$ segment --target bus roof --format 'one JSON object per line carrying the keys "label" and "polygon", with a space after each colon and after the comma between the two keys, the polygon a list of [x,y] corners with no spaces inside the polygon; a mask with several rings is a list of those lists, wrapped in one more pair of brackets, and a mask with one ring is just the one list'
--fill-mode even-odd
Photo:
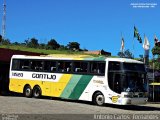
{"label": "bus roof", "polygon": [[108,61],[116,61],[123,62],[132,63],[136,63],[143,64],[143,62],[141,61],[136,60],[132,59],[124,58],[107,58]]}
{"label": "bus roof", "polygon": [[27,59],[54,59],[69,60],[96,60],[105,61],[106,57],[102,56],[96,57],[89,55],[78,55],[66,54],[68,55],[60,54],[51,54],[53,55],[48,55],[34,56],[19,55],[13,55],[12,58],[16,58]]}
{"label": "bus roof", "polygon": [[66,54],[68,55],[64,54],[54,54],[50,55],[47,55],[35,56],[19,55],[13,55],[12,58],[16,58],[27,59],[54,59],[69,60],[87,60],[102,61],[116,61],[121,62],[134,63],[138,63],[143,64],[143,62],[137,60],[125,58],[114,58],[102,56],[95,57],[90,55],[78,55]]}

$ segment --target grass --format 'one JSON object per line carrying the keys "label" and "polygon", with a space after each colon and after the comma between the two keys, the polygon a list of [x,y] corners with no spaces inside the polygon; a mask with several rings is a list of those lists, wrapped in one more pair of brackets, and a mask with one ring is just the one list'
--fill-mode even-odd
{"label": "grass", "polygon": [[[26,46],[19,45],[15,45],[11,44],[12,45],[0,45],[0,48],[3,48],[15,50],[24,51],[37,53],[44,54],[49,54],[47,55],[54,54],[58,54],[73,55],[87,55],[93,57],[99,57],[104,55],[100,55],[88,54],[81,51],[82,52],[77,51],[65,50],[49,50],[37,48],[30,48]],[[116,58],[120,58],[117,56],[111,56],[109,57]]]}
{"label": "grass", "polygon": [[30,48],[26,46],[18,45],[0,45],[0,48],[4,48],[9,49],[23,51],[32,52],[36,53],[45,54],[52,55],[50,54],[55,54],[59,55],[57,54],[70,55],[87,55],[89,58],[89,56],[92,57],[99,57],[100,55],[87,54],[81,51],[82,52],[78,51],[64,50],[49,50],[37,48]]}
{"label": "grass", "polygon": [[76,52],[68,50],[49,50],[37,48],[30,48],[26,46],[16,45],[0,45],[0,48],[4,48],[8,49],[17,50],[31,52],[39,53],[46,54],[85,54],[82,52]]}

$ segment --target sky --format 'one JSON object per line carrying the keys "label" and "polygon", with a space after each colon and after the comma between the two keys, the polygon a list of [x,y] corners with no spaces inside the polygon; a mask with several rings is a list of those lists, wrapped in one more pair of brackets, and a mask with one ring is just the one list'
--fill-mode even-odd
{"label": "sky", "polygon": [[[113,56],[117,56],[117,53],[120,52],[121,42],[122,36],[124,39],[125,50],[129,49],[132,53],[133,52],[135,57],[139,57],[139,55],[144,55],[144,50],[142,46],[137,39],[133,37],[134,33],[134,25],[138,30],[144,42],[144,35],[146,35],[150,43],[150,52],[154,45],[154,34],[160,39],[160,0],[6,0],[7,5],[6,20],[6,38],[13,42],[23,42],[29,38],[34,38],[38,39],[39,43],[46,43],[52,38],[56,40],[59,44],[66,45],[70,42],[79,42],[82,49],[95,50],[100,50],[102,49],[108,52],[111,52]],[[3,0],[0,0],[0,23],[2,23],[3,4]],[[139,3],[145,3],[145,7],[136,7],[141,4]],[[154,5],[154,6],[149,5],[149,8],[146,7],[148,3]],[[149,56],[152,57],[151,51]],[[136,4],[136,6],[132,6]]]}

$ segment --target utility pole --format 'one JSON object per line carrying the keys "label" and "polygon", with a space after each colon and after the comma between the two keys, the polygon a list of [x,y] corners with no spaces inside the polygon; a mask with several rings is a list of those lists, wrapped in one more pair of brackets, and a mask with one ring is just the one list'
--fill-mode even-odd
{"label": "utility pole", "polygon": [[2,39],[5,39],[6,29],[6,0],[4,0],[3,7],[3,11],[2,24]]}

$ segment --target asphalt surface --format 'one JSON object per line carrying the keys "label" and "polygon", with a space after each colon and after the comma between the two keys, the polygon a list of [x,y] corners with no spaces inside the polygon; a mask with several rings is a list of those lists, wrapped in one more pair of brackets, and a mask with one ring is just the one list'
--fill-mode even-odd
{"label": "asphalt surface", "polygon": [[93,120],[100,119],[147,119],[145,118],[154,119],[160,119],[160,104],[153,104],[149,103],[145,105],[137,105],[139,106],[133,105],[122,106],[118,105],[112,105],[106,104],[103,106],[96,106],[89,102],[78,101],[68,100],[64,100],[62,99],[45,97],[40,99],[30,98],[26,98],[20,95],[16,96],[0,96],[0,120],[16,120],[27,119],[25,120],[32,119],[43,120],[47,119],[64,120],[68,120],[66,119],[72,120],[76,119],[77,120],[83,120],[88,119],[86,120],[95,119]]}

